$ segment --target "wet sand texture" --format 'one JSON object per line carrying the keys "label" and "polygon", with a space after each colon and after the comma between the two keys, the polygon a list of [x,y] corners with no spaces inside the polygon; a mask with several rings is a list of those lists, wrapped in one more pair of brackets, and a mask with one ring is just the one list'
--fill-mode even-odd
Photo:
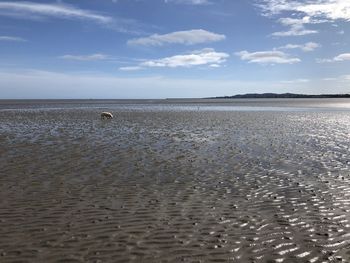
{"label": "wet sand texture", "polygon": [[75,110],[0,111],[0,262],[244,262],[350,262],[350,178],[349,174],[350,116],[348,112],[165,112],[117,112],[112,120],[101,121],[97,109]]}

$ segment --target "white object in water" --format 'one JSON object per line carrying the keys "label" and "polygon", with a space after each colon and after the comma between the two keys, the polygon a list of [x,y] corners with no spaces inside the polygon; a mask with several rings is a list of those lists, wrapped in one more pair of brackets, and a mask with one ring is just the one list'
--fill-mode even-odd
{"label": "white object in water", "polygon": [[109,112],[102,112],[101,115],[101,119],[112,119],[113,118],[113,114]]}

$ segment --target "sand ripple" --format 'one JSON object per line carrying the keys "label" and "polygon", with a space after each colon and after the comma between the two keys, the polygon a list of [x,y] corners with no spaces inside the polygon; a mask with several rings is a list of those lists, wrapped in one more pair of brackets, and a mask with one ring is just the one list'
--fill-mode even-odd
{"label": "sand ripple", "polygon": [[349,147],[350,115],[342,112],[213,112],[209,111],[159,112],[118,112],[113,120],[100,122],[98,109],[60,110],[0,112],[0,262],[350,262],[350,194]]}

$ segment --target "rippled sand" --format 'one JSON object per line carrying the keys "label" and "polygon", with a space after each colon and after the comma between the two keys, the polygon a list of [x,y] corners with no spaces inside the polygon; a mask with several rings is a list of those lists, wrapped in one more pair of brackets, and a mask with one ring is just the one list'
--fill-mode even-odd
{"label": "rippled sand", "polygon": [[218,111],[114,111],[115,119],[101,122],[98,109],[47,110],[0,111],[0,262],[334,262],[350,262],[350,172],[349,168],[350,112],[234,112]]}

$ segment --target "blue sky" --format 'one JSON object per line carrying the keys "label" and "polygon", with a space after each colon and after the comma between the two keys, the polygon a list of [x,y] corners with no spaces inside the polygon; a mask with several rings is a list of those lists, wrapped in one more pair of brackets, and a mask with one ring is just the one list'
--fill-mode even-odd
{"label": "blue sky", "polygon": [[350,43],[349,39],[350,21],[350,1],[346,0],[258,0],[78,0],[74,1],[63,0],[59,1],[0,1],[0,98],[155,98],[220,96],[256,92],[287,92],[312,94],[323,93],[350,93]]}

